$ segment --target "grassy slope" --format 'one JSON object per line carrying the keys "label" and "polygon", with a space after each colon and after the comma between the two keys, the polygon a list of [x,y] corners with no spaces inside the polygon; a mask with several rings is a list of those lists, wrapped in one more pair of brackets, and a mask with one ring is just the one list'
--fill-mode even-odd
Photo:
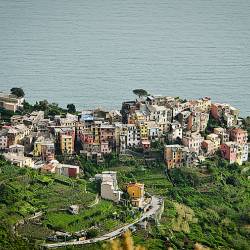
{"label": "grassy slope", "polygon": [[[198,242],[213,249],[238,249],[240,250],[249,249],[249,238],[250,234],[249,229],[250,222],[249,205],[250,203],[249,182],[246,176],[250,174],[241,170],[250,165],[249,163],[241,167],[234,165],[229,165],[224,161],[215,158],[214,160],[205,162],[203,168],[188,168],[176,169],[170,173],[173,185],[165,175],[163,167],[157,168],[151,168],[126,166],[110,169],[119,171],[119,181],[122,183],[135,180],[145,182],[147,191],[165,196],[165,207],[160,226],[158,227],[151,225],[147,231],[139,230],[133,234],[134,238],[136,244],[144,245],[149,249],[166,249],[167,245],[177,249],[193,249],[195,243]],[[102,243],[91,245],[67,249],[102,249]]]}
{"label": "grassy slope", "polygon": [[[170,173],[171,181],[164,173],[164,168],[162,165],[158,167],[147,167],[140,164],[128,165],[124,164],[117,167],[109,168],[118,172],[119,183],[122,188],[128,181],[140,181],[145,183],[146,191],[164,196],[165,198],[165,209],[159,227],[153,226],[149,226],[147,231],[140,230],[133,234],[136,244],[144,245],[149,249],[164,249],[168,246],[172,246],[175,249],[193,249],[194,242],[199,242],[212,248],[217,249],[248,249],[249,241],[249,226],[250,222],[249,209],[250,197],[249,190],[249,181],[246,176],[250,173],[241,170],[247,166],[240,167],[233,165],[228,165],[225,161],[213,160],[213,162],[206,162],[204,168],[184,168],[175,170]],[[12,223],[34,210],[44,208],[53,208],[53,204],[58,207],[67,205],[70,187],[62,187],[64,185],[53,182],[49,185],[44,183],[50,183],[51,176],[32,177],[32,179],[38,179],[40,180],[30,184],[30,172],[27,176],[26,170],[14,168],[10,170],[10,166],[6,167],[6,164],[1,164],[0,183],[8,178],[8,185],[18,190],[15,194],[18,194],[15,202],[10,201],[8,205],[1,203],[0,218],[6,217]],[[85,226],[93,225],[98,217],[102,221],[102,216],[94,213],[98,211],[105,211],[106,204],[103,202],[96,209],[87,209],[83,211],[83,216],[88,215],[92,215],[95,219],[83,222]],[[65,227],[71,230],[72,221],[62,220],[60,216],[65,216],[64,213],[57,215],[49,212],[45,220],[45,224],[51,220],[55,220],[53,224],[63,221]],[[103,243],[74,248],[71,249],[101,249]],[[104,226],[105,230],[109,230],[114,225],[107,220]],[[60,199],[54,194],[60,192]],[[75,199],[79,201],[80,196]],[[39,230],[42,236],[43,231]],[[75,227],[78,228],[77,222]],[[31,228],[30,232],[35,229]],[[18,175],[18,179],[14,178]],[[53,202],[49,202],[52,198]],[[111,211],[114,211],[112,206]],[[107,216],[112,220],[112,217]]]}
{"label": "grassy slope", "polygon": [[167,245],[171,246],[176,249],[180,249],[183,247],[186,249],[193,249],[194,242],[199,242],[212,248],[217,249],[249,249],[249,233],[250,216],[249,212],[250,196],[249,192],[250,188],[247,178],[247,173],[240,173],[243,167],[227,165],[223,162],[214,161],[205,163],[209,167],[204,169],[198,168],[186,168],[175,170],[170,173],[172,179],[175,186],[165,189],[165,210],[163,214],[160,227],[150,229],[147,235],[143,232],[136,233],[135,239],[141,244],[144,244],[145,239],[148,239],[145,244],[149,249],[162,249]]}
{"label": "grassy slope", "polygon": [[[16,167],[1,159],[0,160],[0,227],[0,250],[3,244],[7,244],[8,240],[8,235],[4,232],[8,230],[17,222],[30,216],[35,212],[42,211],[46,212],[56,210],[62,208],[66,208],[72,204],[78,204],[82,207],[86,207],[93,202],[95,198],[95,194],[85,191],[86,187],[86,182],[83,180],[73,180],[59,176],[45,175],[41,175],[36,171],[29,169]],[[31,225],[25,232],[27,232],[26,236],[37,235],[38,240],[40,238],[50,231],[47,226],[39,227],[35,225]],[[45,219],[47,215],[45,212]]]}
{"label": "grassy slope", "polygon": [[[35,170],[24,168],[22,169],[14,166],[3,160],[0,160],[0,221],[4,222],[11,227],[19,221],[27,218],[36,212],[43,211],[44,213],[41,220],[37,223],[32,221],[18,227],[17,230],[18,234],[26,237],[32,242],[35,240],[42,240],[47,236],[51,235],[56,230],[72,232],[83,230],[88,231],[91,227],[95,230],[97,235],[102,234],[133,220],[139,215],[135,210],[133,214],[129,208],[124,210],[124,207],[118,206],[109,201],[100,200],[98,204],[90,208],[88,206],[95,202],[97,188],[95,182],[91,183],[81,179],[77,180],[72,179],[61,176],[40,174]],[[80,207],[80,213],[77,215],[71,215],[66,211],[57,211],[66,209],[73,204],[78,204]],[[2,243],[0,236],[0,248]]]}

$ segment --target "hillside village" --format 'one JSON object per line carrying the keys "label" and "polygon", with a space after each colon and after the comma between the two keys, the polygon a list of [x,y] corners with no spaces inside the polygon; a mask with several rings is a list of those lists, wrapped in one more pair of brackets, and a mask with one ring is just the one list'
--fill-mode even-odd
{"label": "hillside village", "polygon": [[[38,110],[23,115],[15,114],[10,118],[10,122],[2,123],[0,134],[0,149],[8,160],[21,167],[26,166],[46,172],[57,172],[66,176],[75,177],[79,174],[79,167],[70,165],[62,164],[55,161],[57,155],[74,155],[79,154],[98,163],[102,161],[104,156],[111,153],[120,154],[126,154],[129,150],[141,152],[145,154],[149,153],[154,143],[158,142],[164,146],[164,160],[168,169],[194,164],[214,155],[219,151],[222,157],[232,163],[238,163],[239,165],[248,160],[248,132],[242,128],[242,120],[239,116],[240,111],[229,104],[215,103],[208,97],[195,100],[183,100],[179,98],[164,96],[149,96],[141,97],[134,101],[123,102],[121,110],[106,111],[101,109],[85,110],[78,114],[56,115],[52,117],[45,117],[44,111]],[[3,109],[15,112],[22,109],[24,99],[1,93],[0,104]]]}
{"label": "hillside village", "polygon": [[[144,228],[146,227],[145,219],[156,218],[153,214],[162,214],[163,210],[172,212],[169,199],[165,209],[162,195],[170,184],[174,186],[172,171],[197,166],[203,176],[204,172],[200,167],[203,163],[209,165],[210,160],[219,159],[239,167],[248,161],[249,148],[248,133],[244,126],[244,121],[240,116],[240,111],[229,104],[215,103],[208,97],[195,100],[183,100],[178,97],[154,96],[146,94],[144,90],[134,90],[139,95],[136,100],[123,102],[120,110],[107,111],[100,109],[77,111],[70,105],[71,109],[65,110],[53,104],[60,111],[53,114],[48,114],[45,100],[33,106],[25,101],[23,96],[18,97],[14,95],[1,93],[0,98],[1,115],[0,146],[1,153],[5,160],[21,168],[31,169],[45,176],[59,176],[76,181],[82,178],[88,179],[88,185],[99,185],[99,192],[101,199],[109,201],[122,210],[126,207],[126,220],[115,212],[107,217],[107,225],[110,219],[119,218],[116,222],[121,226],[128,221],[134,220]],[[120,159],[124,156],[129,162],[130,156],[135,157],[137,161],[152,164],[156,162],[164,163],[166,177],[155,173],[153,169],[145,170],[143,166],[139,167],[132,166],[132,178],[123,179],[119,184],[117,169],[110,168],[97,171],[86,178],[84,170],[85,165],[78,164],[78,156],[85,160],[84,164],[90,162],[95,165],[103,165],[109,157],[114,155]],[[72,237],[87,244],[89,239],[84,230],[84,237],[80,234],[74,237],[68,232],[55,232],[58,235],[48,236],[48,247],[61,247],[60,237],[66,237],[71,245]],[[66,203],[67,207],[63,207],[73,216],[81,216],[87,208],[91,209],[92,205],[85,206],[79,203]],[[121,236],[125,229],[123,228],[102,236],[98,240],[110,239]],[[80,192],[86,192],[86,185],[79,184]],[[180,204],[174,203],[177,207],[195,213],[187,207],[182,208]],[[81,226],[81,220],[74,218],[78,221],[75,225],[75,229]],[[152,181],[146,177],[145,171],[152,175]],[[55,215],[49,211],[44,220]],[[96,197],[92,204],[97,205],[100,199]],[[187,177],[181,177],[188,181],[190,170],[187,170]],[[236,182],[229,176],[226,181]],[[93,221],[94,229],[98,228],[97,223]],[[51,244],[51,237],[55,241],[60,243]],[[54,224],[55,229],[61,219]],[[57,211],[63,208],[52,207]],[[57,177],[55,181],[64,182]],[[70,226],[66,223],[63,230]],[[129,172],[129,166],[127,171],[123,166],[122,170]],[[133,228],[133,222],[128,228]],[[160,178],[160,185],[156,179]],[[94,197],[95,193],[88,193]],[[127,209],[129,203],[132,208]],[[206,191],[207,187],[201,187]]]}

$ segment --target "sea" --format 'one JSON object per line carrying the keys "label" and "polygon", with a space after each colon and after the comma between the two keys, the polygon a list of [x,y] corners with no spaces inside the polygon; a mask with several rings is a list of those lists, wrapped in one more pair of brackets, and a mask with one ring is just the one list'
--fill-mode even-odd
{"label": "sea", "polygon": [[74,103],[78,109],[88,109],[99,107],[110,109],[120,108],[123,101],[135,99],[132,90],[136,88],[143,88],[153,95],[161,95],[176,96],[189,99],[210,96],[214,102],[227,102],[240,109],[242,116],[250,115],[250,0],[65,0],[0,0],[0,90],[7,91],[12,87],[22,87],[26,94],[26,99],[32,103],[36,101],[46,99],[51,102],[55,102],[65,107],[69,103]]}

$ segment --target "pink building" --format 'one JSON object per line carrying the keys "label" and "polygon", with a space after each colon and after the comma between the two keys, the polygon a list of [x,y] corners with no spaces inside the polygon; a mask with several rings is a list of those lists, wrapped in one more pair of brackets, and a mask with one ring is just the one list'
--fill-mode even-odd
{"label": "pink building", "polygon": [[230,131],[230,136],[231,140],[236,142],[242,145],[247,143],[248,135],[247,131],[240,128],[235,128]]}
{"label": "pink building", "polygon": [[94,141],[93,134],[89,133],[79,133],[79,137],[81,142],[84,144],[93,144]]}
{"label": "pink building", "polygon": [[220,150],[221,148],[221,153],[222,157],[230,162],[230,164],[235,162],[237,158],[237,144],[234,142],[228,142],[221,144]]}
{"label": "pink building", "polygon": [[105,124],[101,124],[100,131],[100,140],[103,141],[114,141],[115,137],[115,127],[113,125]]}

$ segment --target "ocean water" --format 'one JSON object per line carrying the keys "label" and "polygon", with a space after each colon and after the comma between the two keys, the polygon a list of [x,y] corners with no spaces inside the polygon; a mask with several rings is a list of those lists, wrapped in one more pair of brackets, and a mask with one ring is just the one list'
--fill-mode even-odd
{"label": "ocean water", "polygon": [[112,108],[119,108],[122,101],[133,98],[132,90],[136,88],[143,88],[154,94],[172,95],[187,98],[198,98],[202,96],[211,96],[214,101],[228,102],[241,109],[243,116],[250,115],[250,0],[111,0],[0,0],[0,90],[7,90],[14,86],[20,86],[24,88],[28,100],[32,102],[38,100],[47,99],[65,106],[69,103],[75,103],[79,109],[99,107]]}

